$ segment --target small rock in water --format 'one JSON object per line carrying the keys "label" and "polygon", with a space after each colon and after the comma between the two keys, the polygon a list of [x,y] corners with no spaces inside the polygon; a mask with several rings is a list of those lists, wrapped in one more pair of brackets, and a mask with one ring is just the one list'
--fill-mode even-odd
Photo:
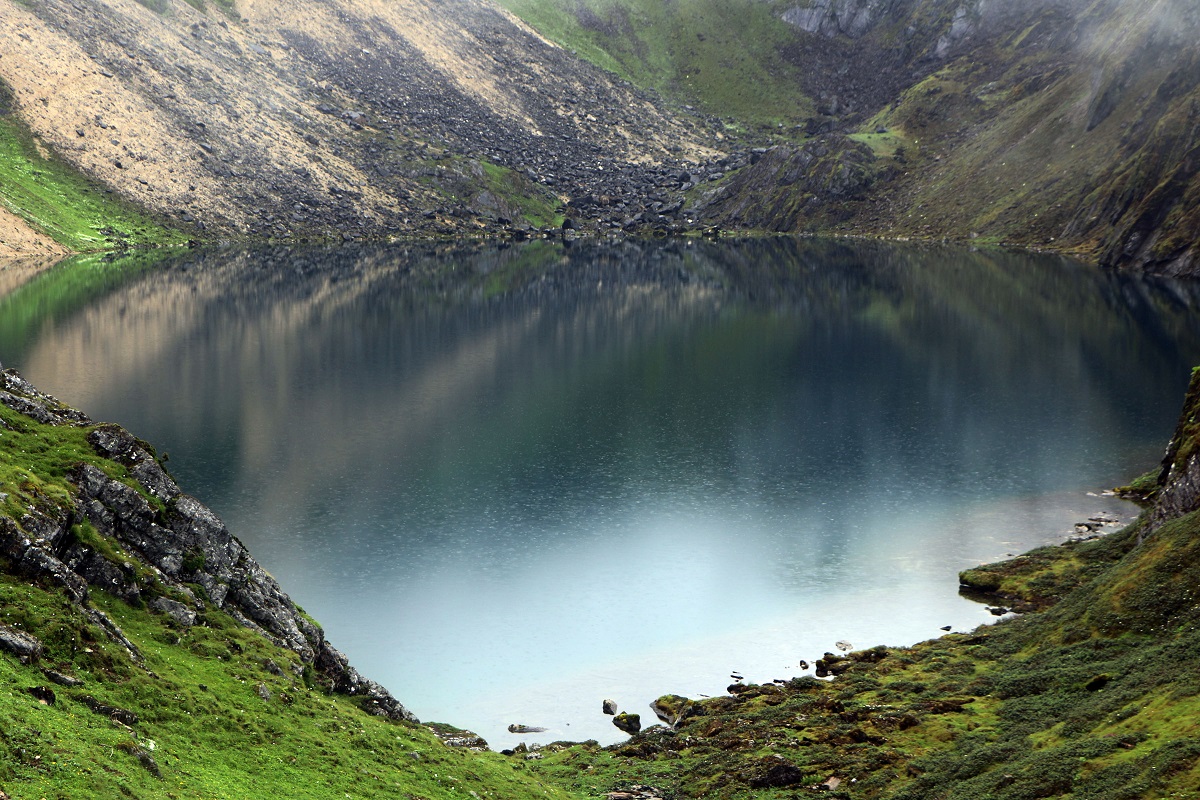
{"label": "small rock in water", "polygon": [[602,709],[603,713],[611,716],[616,714],[618,710],[618,706],[616,702],[610,699],[605,699],[602,704]]}
{"label": "small rock in water", "polygon": [[801,660],[799,663],[799,668],[803,670],[809,669],[809,663],[805,660]]}
{"label": "small rock in water", "polygon": [[842,652],[846,652],[850,651],[854,647],[851,643],[845,640],[841,640],[835,643],[835,647]]}
{"label": "small rock in water", "polygon": [[952,626],[948,625],[944,625],[946,626],[941,626],[940,630],[948,632],[952,630]]}
{"label": "small rock in water", "polygon": [[517,733],[521,734],[528,733],[536,733],[545,732],[547,728],[514,723],[508,726],[508,731],[511,733]]}

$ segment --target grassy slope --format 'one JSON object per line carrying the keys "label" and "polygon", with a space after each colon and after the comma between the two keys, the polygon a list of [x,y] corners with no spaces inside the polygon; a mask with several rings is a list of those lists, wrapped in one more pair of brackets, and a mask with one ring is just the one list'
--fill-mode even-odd
{"label": "grassy slope", "polygon": [[41,147],[26,127],[10,112],[7,87],[0,83],[0,203],[38,230],[71,250],[78,252],[184,244],[188,237],[178,231],[165,227],[86,178]]}
{"label": "grassy slope", "polygon": [[643,0],[583,0],[570,6],[560,0],[502,0],[501,4],[533,26],[543,35],[635,84],[696,105],[707,112],[753,126],[795,125],[812,115],[812,102],[801,90],[798,71],[781,57],[779,50],[795,36],[791,28],[776,13],[787,6],[772,2],[723,2],[719,0],[697,0],[683,4]]}
{"label": "grassy slope", "polygon": [[[0,624],[34,633],[47,648],[40,662],[27,665],[0,651],[0,788],[15,800],[27,798],[399,797],[446,798],[469,796],[515,798],[570,797],[529,775],[524,763],[447,747],[428,728],[370,717],[350,698],[328,695],[308,684],[294,654],[237,625],[224,613],[210,609],[195,628],[174,628],[169,619],[95,591],[92,603],[109,614],[145,656],[145,668],[135,665],[123,649],[108,639],[64,595],[0,570]],[[7,495],[1,511],[12,518],[28,505],[59,506],[69,503],[70,489],[64,476],[71,465],[86,460],[121,478],[125,468],[96,456],[86,442],[87,429],[42,426],[0,405],[0,492]],[[92,711],[84,696],[136,714],[136,723]],[[41,669],[50,668],[85,681],[81,687],[67,688],[51,684]],[[27,690],[47,686],[56,693],[48,705]],[[76,536],[95,537],[95,531],[76,530]]]}

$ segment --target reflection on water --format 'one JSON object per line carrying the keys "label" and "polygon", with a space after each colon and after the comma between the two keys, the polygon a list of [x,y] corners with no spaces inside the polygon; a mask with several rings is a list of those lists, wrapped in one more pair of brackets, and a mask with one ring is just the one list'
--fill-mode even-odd
{"label": "reflection on water", "polygon": [[1151,467],[1169,435],[1191,365],[1200,355],[1196,287],[1096,272],[1055,258],[774,239],[739,243],[680,242],[563,248],[547,244],[474,251],[365,250],[240,252],[199,255],[115,285],[51,270],[0,299],[0,359],[99,419],[119,421],[172,455],[169,465],[184,486],[210,504],[365,673],[384,683],[419,715],[474,728],[499,747],[517,741],[502,729],[513,721],[551,728],[539,738],[620,738],[598,708],[605,696],[638,713],[659,693],[720,693],[733,668],[758,681],[790,676],[836,641],[901,644],[986,621],[986,611],[955,596],[957,570],[1062,536],[1077,519],[1123,506],[1084,494]]}

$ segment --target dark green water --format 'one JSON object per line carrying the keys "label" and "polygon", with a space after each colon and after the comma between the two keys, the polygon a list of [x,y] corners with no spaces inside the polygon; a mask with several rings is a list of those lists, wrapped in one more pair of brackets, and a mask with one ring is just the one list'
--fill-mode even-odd
{"label": "dark green water", "polygon": [[503,730],[510,722],[548,727],[532,740],[621,737],[598,710],[605,696],[641,714],[659,693],[719,694],[733,669],[758,682],[791,676],[842,638],[861,646],[907,643],[992,619],[985,610],[956,596],[957,570],[1068,535],[1074,523],[1101,511],[1129,515],[1128,507],[1087,493],[1126,481],[1158,461],[1174,423],[1191,365],[1200,362],[1197,286],[1099,272],[1061,259],[863,244],[775,240],[560,247],[547,245],[439,253],[396,249],[199,254],[157,270],[65,266],[23,282],[0,300],[0,360],[98,419],[119,421],[166,452],[180,484],[212,506],[363,672],[385,684],[420,716],[474,728],[499,747],[518,741]]}

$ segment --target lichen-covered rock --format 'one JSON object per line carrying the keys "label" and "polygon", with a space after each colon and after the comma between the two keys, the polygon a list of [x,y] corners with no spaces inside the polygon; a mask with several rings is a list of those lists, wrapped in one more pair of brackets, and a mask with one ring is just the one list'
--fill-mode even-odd
{"label": "lichen-covered rock", "polygon": [[1176,430],[1167,449],[1158,478],[1158,486],[1149,520],[1142,535],[1147,534],[1169,520],[1200,509],[1200,367],[1193,371]]}
{"label": "lichen-covered rock", "polygon": [[150,452],[147,446],[119,425],[108,424],[99,426],[90,434],[88,439],[98,453],[128,467],[132,476],[152,495],[164,501],[172,499],[181,493],[179,488]]}
{"label": "lichen-covered rock", "polygon": [[182,627],[190,627],[195,624],[197,616],[196,612],[184,604],[165,597],[157,597],[148,604],[150,608],[166,615],[175,623]]}
{"label": "lichen-covered rock", "polygon": [[829,37],[841,35],[853,38],[859,38],[868,32],[874,24],[890,10],[895,0],[809,0],[807,5],[799,5],[787,10],[782,16],[783,20],[805,31]]}
{"label": "lichen-covered rock", "polygon": [[640,715],[623,712],[616,715],[613,719],[613,724],[620,730],[630,735],[637,734],[641,729]]}
{"label": "lichen-covered rock", "polygon": [[690,699],[679,695],[669,694],[660,697],[650,704],[650,708],[661,721],[673,728],[686,718],[700,712],[701,708]]}

